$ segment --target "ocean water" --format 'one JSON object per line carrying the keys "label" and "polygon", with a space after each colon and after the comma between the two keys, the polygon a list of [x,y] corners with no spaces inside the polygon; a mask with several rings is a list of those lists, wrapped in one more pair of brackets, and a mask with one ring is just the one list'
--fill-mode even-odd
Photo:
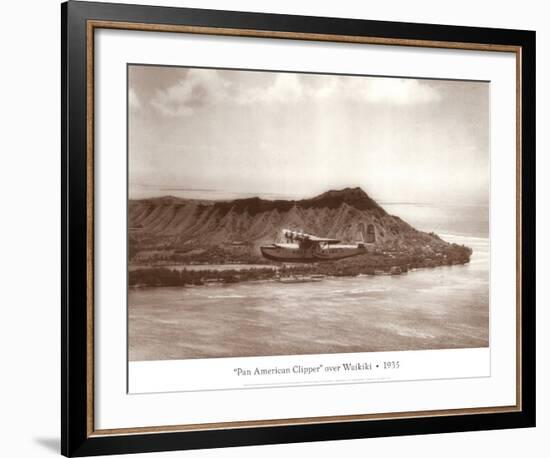
{"label": "ocean water", "polygon": [[[274,281],[248,282],[234,284],[193,287],[130,289],[128,297],[129,340],[129,360],[154,360],[358,352],[487,347],[489,342],[489,240],[483,231],[488,229],[481,220],[472,225],[465,216],[454,216],[451,210],[448,219],[440,218],[440,229],[436,230],[443,239],[472,247],[473,253],[470,264],[416,270],[400,276],[378,276],[327,278],[318,283],[282,284]],[[430,222],[419,223],[386,205],[387,211],[400,216],[420,229]]]}
{"label": "ocean water", "polygon": [[388,213],[398,216],[410,224],[417,229],[428,232],[434,232],[438,234],[451,234],[487,238],[489,237],[489,209],[488,205],[478,205],[474,204],[466,205],[457,205],[426,203],[404,203],[382,202],[381,205]]}

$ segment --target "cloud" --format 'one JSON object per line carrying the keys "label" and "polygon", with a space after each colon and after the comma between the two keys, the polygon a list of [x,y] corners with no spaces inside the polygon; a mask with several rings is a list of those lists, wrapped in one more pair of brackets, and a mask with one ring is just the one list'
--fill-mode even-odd
{"label": "cloud", "polygon": [[384,102],[402,105],[425,104],[436,102],[440,100],[441,96],[434,88],[419,80],[390,78],[371,79],[371,83],[368,87],[367,92],[364,96],[374,103],[379,103]]}
{"label": "cloud", "polygon": [[273,73],[223,71],[204,69],[191,69],[176,84],[162,90],[158,90],[151,101],[152,106],[163,115],[177,117],[191,115],[202,108],[223,104],[227,106],[273,106],[312,102],[332,102],[337,103],[360,102],[372,104],[411,105],[433,103],[440,100],[440,94],[431,86],[424,81],[411,79],[339,76],[326,76],[306,74],[278,73],[273,78]]}
{"label": "cloud", "polygon": [[128,94],[128,102],[130,110],[137,111],[139,111],[142,107],[141,101],[137,95],[136,91],[132,88],[130,88]]}
{"label": "cloud", "polygon": [[419,80],[395,78],[371,78],[364,80],[359,77],[346,78],[342,77],[338,77],[332,83],[319,90],[319,94],[323,97],[335,97],[344,94],[346,98],[362,101],[375,104],[384,103],[392,105],[410,105],[432,103],[440,100],[440,96],[438,92],[430,86]]}
{"label": "cloud", "polygon": [[158,90],[150,103],[161,113],[168,116],[187,116],[193,114],[195,110],[205,106],[216,104],[226,99],[231,85],[228,81],[224,80],[216,70],[206,70],[190,69],[186,74],[184,78],[180,79],[178,83],[163,90]]}
{"label": "cloud", "polygon": [[304,87],[297,74],[279,74],[268,86],[258,87],[244,88],[236,98],[236,102],[242,105],[257,104],[271,104],[290,103],[303,100],[305,94]]}

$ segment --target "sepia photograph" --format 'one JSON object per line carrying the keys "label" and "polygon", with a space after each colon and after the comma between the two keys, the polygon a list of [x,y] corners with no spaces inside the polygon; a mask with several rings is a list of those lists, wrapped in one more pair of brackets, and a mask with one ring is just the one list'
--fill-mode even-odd
{"label": "sepia photograph", "polygon": [[152,361],[264,356],[458,349],[489,347],[490,209],[490,82],[355,75],[129,64],[127,68],[128,156],[128,361]]}

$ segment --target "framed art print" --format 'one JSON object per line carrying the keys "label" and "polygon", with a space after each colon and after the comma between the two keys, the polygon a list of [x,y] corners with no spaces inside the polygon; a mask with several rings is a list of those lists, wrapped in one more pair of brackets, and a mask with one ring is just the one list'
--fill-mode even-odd
{"label": "framed art print", "polygon": [[62,454],[73,456],[201,448],[535,426],[535,123],[535,33],[525,31],[68,1],[62,5]]}

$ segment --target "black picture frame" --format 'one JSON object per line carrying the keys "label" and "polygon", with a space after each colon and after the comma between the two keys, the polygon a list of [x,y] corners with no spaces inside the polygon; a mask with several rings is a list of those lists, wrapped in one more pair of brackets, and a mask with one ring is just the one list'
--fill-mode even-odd
{"label": "black picture frame", "polygon": [[[529,31],[437,25],[255,13],[69,1],[61,5],[61,112],[62,232],[61,335],[61,453],[66,456],[81,456],[316,441],[527,427],[535,427],[535,116],[535,31]],[[88,338],[91,317],[87,305],[90,299],[90,262],[88,250],[93,238],[88,228],[90,203],[93,199],[87,185],[89,177],[88,139],[91,127],[88,122],[87,81],[88,24],[89,20],[148,24],[177,25],[343,36],[518,47],[521,51],[520,67],[521,83],[519,90],[521,132],[520,141],[521,163],[518,192],[520,196],[520,246],[521,326],[518,345],[521,358],[520,383],[521,387],[520,410],[512,412],[480,413],[360,421],[249,427],[179,432],[175,431],[109,435],[96,435],[90,422],[90,396],[89,373],[93,349]]]}

